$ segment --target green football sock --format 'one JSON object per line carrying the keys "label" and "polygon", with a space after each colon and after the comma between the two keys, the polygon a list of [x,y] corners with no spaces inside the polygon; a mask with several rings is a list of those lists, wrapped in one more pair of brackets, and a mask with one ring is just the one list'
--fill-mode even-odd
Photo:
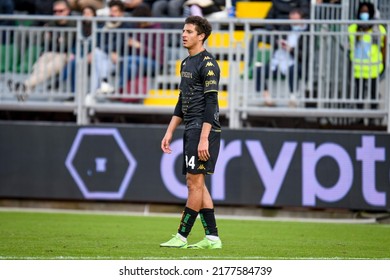
{"label": "green football sock", "polygon": [[204,228],[206,236],[207,235],[218,236],[218,230],[216,224],[214,209],[204,208],[199,211],[202,224]]}
{"label": "green football sock", "polygon": [[198,214],[198,212],[187,207],[186,206],[183,212],[179,227],[178,232],[181,235],[186,238],[187,238],[194,224]]}

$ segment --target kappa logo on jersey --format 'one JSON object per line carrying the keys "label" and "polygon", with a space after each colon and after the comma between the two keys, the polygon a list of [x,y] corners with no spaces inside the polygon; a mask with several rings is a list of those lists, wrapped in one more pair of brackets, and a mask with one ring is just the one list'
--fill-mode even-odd
{"label": "kappa logo on jersey", "polygon": [[203,61],[208,60],[212,59],[208,56],[205,56]]}
{"label": "kappa logo on jersey", "polygon": [[206,65],[206,67],[212,67],[215,65],[211,62],[207,62]]}
{"label": "kappa logo on jersey", "polygon": [[207,74],[207,76],[215,76],[215,75],[214,71],[210,70],[209,70]]}
{"label": "kappa logo on jersey", "polygon": [[203,164],[200,164],[197,169],[200,170],[205,170],[206,169]]}

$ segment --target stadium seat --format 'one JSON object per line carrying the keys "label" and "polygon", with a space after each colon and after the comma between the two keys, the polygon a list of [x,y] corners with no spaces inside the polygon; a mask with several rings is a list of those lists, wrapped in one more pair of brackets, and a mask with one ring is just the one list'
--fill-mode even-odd
{"label": "stadium seat", "polygon": [[41,47],[32,45],[31,47],[27,48],[25,52],[21,52],[20,55],[20,60],[18,63],[17,68],[17,72],[20,73],[28,73],[33,65],[40,55],[41,51]]}
{"label": "stadium seat", "polygon": [[0,73],[8,72],[8,71],[12,72],[21,73],[28,73],[34,63],[40,55],[41,48],[37,46],[32,46],[28,48],[23,52],[17,48],[12,44],[8,45],[2,44],[4,45],[0,45]]}
{"label": "stadium seat", "polygon": [[270,54],[271,50],[269,46],[264,46],[260,48],[257,51],[256,61],[250,65],[249,70],[248,74],[250,80],[251,79],[253,78],[253,72],[255,65],[255,64],[260,66],[265,64],[269,62],[270,58]]}
{"label": "stadium seat", "polygon": [[[224,48],[228,49],[232,47],[232,43],[230,39],[230,35],[229,32],[215,32],[210,35],[207,41],[207,47],[210,48]],[[233,36],[234,42],[237,43],[241,43],[244,41],[245,35],[245,31],[239,30],[238,31],[234,31]]]}
{"label": "stadium seat", "polygon": [[2,73],[7,72],[12,70],[13,65],[14,49],[14,45],[10,44],[10,45],[5,44],[1,44],[0,47],[0,73]]}
{"label": "stadium seat", "polygon": [[264,2],[256,1],[238,1],[236,4],[236,17],[239,18],[251,18],[264,19],[272,5],[272,1],[262,1]]}
{"label": "stadium seat", "polygon": [[[126,93],[130,93],[132,92],[136,94],[145,95],[147,94],[148,82],[148,78],[146,77],[136,77],[136,78],[132,80],[128,80],[127,84]],[[127,98],[122,98],[119,100],[125,103],[140,103],[142,102],[142,98],[133,98],[125,97]]]}

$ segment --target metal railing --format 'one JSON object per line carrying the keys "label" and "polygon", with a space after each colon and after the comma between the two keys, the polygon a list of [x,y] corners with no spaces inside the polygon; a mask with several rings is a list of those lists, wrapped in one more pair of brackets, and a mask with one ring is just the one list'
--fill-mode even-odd
{"label": "metal railing", "polygon": [[[137,28],[125,29],[107,29],[103,27],[109,18],[97,18],[92,20],[92,36],[86,38],[82,33],[83,17],[70,17],[77,25],[65,29],[19,25],[0,27],[1,52],[0,57],[0,110],[74,112],[78,124],[89,124],[92,115],[102,113],[127,114],[171,114],[177,99],[180,77],[178,68],[180,61],[188,55],[180,41],[181,29],[148,29]],[[356,90],[350,59],[347,27],[357,21],[333,21],[309,20],[301,21],[309,26],[309,31],[303,31],[304,44],[300,62],[302,66],[299,76],[296,68],[291,82],[288,75],[266,75],[266,65],[272,63],[278,40],[289,35],[286,31],[271,32],[255,28],[267,21],[237,19],[213,20],[213,33],[206,43],[206,48],[216,57],[221,69],[220,94],[221,114],[228,116],[230,128],[241,128],[246,118],[262,116],[331,118],[341,118],[353,122],[359,119],[375,119],[378,124],[389,128],[387,122],[389,115],[389,78],[387,80],[389,60],[389,46],[387,46],[385,75],[377,81],[376,91],[374,95],[364,93],[371,88]],[[56,70],[47,67],[40,71],[41,79],[29,89],[26,101],[18,101],[16,97],[24,88],[19,85],[29,79],[36,68],[36,63],[42,53],[59,48],[66,58],[65,66]],[[103,77],[98,73],[101,54],[120,49],[120,55],[116,63],[111,63],[107,81],[115,90],[107,92],[98,91]],[[117,21],[129,22],[148,21],[162,24],[171,23],[182,24],[183,19],[166,19],[156,18],[146,19],[124,18]],[[52,21],[52,17],[9,16],[19,22],[37,20]],[[45,40],[44,35],[50,33],[55,37],[67,34],[70,39],[66,42]],[[264,90],[267,83],[274,107],[265,106]],[[126,46],[131,37],[140,41],[140,48]],[[293,83],[294,107],[288,106],[291,100],[289,82]],[[390,22],[375,21],[385,26],[389,38]],[[284,25],[294,23],[289,21],[270,21],[274,24]],[[255,50],[254,57],[249,52],[251,43]],[[138,55],[137,59],[128,59]],[[296,57],[294,63],[299,63]]]}

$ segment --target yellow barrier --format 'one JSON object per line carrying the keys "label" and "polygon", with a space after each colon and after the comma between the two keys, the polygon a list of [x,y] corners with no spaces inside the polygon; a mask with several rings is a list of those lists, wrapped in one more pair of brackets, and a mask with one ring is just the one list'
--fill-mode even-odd
{"label": "yellow barrier", "polygon": [[[179,93],[179,90],[170,90],[166,89],[168,90],[151,90],[149,91],[149,95],[150,97],[144,99],[144,105],[149,106],[170,106],[174,107],[176,105]],[[227,102],[228,104],[227,97],[228,95],[227,91],[219,91],[219,102],[220,108],[227,108]]]}

